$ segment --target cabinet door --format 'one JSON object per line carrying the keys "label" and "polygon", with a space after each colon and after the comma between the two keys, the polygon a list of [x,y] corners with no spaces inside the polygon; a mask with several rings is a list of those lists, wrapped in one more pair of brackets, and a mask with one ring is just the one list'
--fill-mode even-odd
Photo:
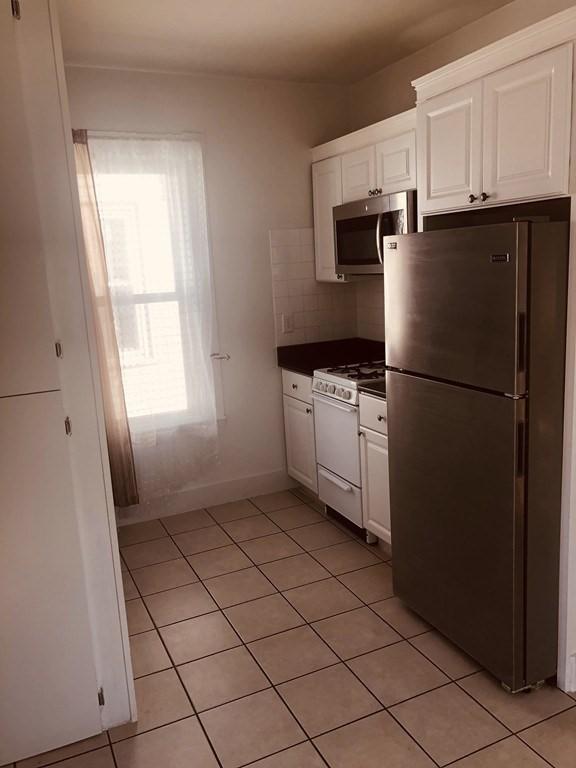
{"label": "cabinet door", "polygon": [[342,195],[344,203],[369,197],[369,191],[376,188],[376,173],[375,150],[374,146],[370,146],[342,155]]}
{"label": "cabinet door", "polygon": [[483,133],[484,175],[483,190],[492,202],[554,194],[568,193],[568,185],[572,67],[572,46],[566,45],[533,57],[484,78]]}
{"label": "cabinet door", "polygon": [[416,134],[414,130],[409,132],[383,141],[376,145],[376,186],[382,189],[383,194],[393,193],[416,188]]}
{"label": "cabinet door", "polygon": [[79,533],[72,494],[72,482],[60,392],[49,392],[40,394],[0,398],[0,493],[2,500],[0,515],[0,690],[0,764],[10,763],[87,737],[101,731],[101,726],[87,596]]}
{"label": "cabinet door", "polygon": [[388,458],[388,436],[361,428],[361,461],[362,481],[363,527],[383,540],[390,543],[391,539],[389,483]]}
{"label": "cabinet door", "polygon": [[26,106],[23,95],[21,64],[22,51],[18,33],[18,23],[12,18],[9,3],[3,3],[0,12],[0,112],[6,117],[0,121],[0,175],[4,192],[0,209],[0,226],[2,255],[0,261],[0,397],[11,395],[51,390],[60,388],[54,348],[54,339],[42,245],[42,234],[40,217],[36,201],[35,173],[28,137]]}
{"label": "cabinet door", "polygon": [[418,162],[418,200],[420,213],[469,206],[469,195],[478,198],[481,192],[482,168],[482,81],[477,81],[430,99],[417,106]]}
{"label": "cabinet door", "polygon": [[314,229],[315,245],[316,279],[320,281],[332,282],[338,280],[335,265],[335,254],[333,212],[333,207],[342,204],[342,173],[340,157],[334,157],[312,164],[313,184]]}
{"label": "cabinet door", "polygon": [[317,492],[317,477],[313,409],[311,405],[291,397],[284,396],[284,416],[288,474],[295,479],[312,490]]}

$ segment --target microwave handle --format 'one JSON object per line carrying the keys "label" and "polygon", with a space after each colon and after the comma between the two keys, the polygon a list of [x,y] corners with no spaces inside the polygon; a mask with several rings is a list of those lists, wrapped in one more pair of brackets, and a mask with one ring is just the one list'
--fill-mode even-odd
{"label": "microwave handle", "polygon": [[382,240],[381,231],[382,220],[384,214],[380,213],[378,216],[376,230],[376,244],[379,261],[383,266]]}

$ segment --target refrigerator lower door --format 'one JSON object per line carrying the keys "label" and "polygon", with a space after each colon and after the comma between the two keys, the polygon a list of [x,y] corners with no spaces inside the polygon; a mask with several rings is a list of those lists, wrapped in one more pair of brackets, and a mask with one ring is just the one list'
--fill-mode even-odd
{"label": "refrigerator lower door", "polygon": [[523,417],[526,402],[394,372],[387,373],[391,517],[395,593],[409,606],[513,690],[524,687],[524,518]]}
{"label": "refrigerator lower door", "polygon": [[526,390],[526,327],[529,224],[522,222],[409,234],[384,238],[386,339],[386,366],[429,377],[508,394],[524,394]]}

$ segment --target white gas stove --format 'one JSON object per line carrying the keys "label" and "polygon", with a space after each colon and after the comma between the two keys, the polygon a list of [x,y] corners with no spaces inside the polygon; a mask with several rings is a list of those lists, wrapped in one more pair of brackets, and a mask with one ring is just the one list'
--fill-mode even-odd
{"label": "white gas stove", "polygon": [[353,405],[357,405],[359,395],[358,390],[359,386],[371,382],[385,380],[385,364],[383,360],[338,366],[336,367],[318,369],[314,371],[313,386],[313,391]]}

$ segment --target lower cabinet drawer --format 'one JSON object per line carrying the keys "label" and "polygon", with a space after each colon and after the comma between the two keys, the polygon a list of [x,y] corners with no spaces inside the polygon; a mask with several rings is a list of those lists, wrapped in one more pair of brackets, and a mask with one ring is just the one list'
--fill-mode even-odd
{"label": "lower cabinet drawer", "polygon": [[320,500],[337,511],[358,526],[362,528],[362,498],[360,489],[318,465],[318,493]]}
{"label": "lower cabinet drawer", "polygon": [[312,378],[301,374],[286,370],[282,370],[282,374],[283,394],[311,404],[312,402]]}
{"label": "lower cabinet drawer", "polygon": [[363,394],[360,394],[359,401],[359,421],[361,426],[387,435],[387,403],[385,399]]}

